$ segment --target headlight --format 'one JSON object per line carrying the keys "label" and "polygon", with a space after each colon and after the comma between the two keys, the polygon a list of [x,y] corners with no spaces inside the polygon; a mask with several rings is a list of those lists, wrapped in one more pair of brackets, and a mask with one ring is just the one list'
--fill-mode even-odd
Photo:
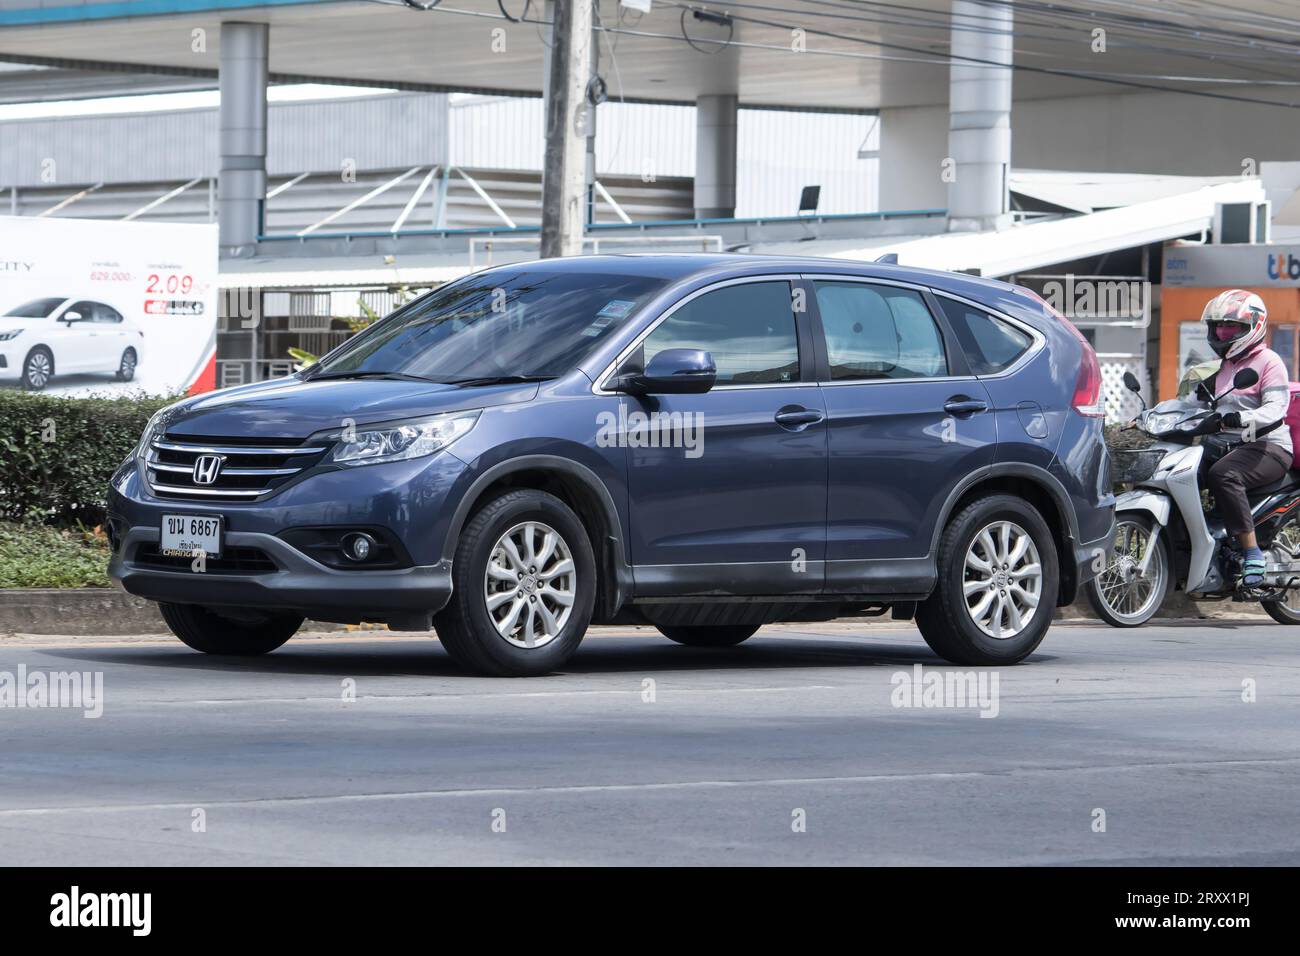
{"label": "headlight", "polygon": [[141,458],[147,453],[150,442],[165,432],[166,426],[175,412],[181,408],[181,402],[164,407],[154,414],[149,420],[134,451],[134,457]]}
{"label": "headlight", "polygon": [[1157,433],[1162,433],[1171,429],[1181,421],[1184,416],[1183,412],[1166,412],[1164,413],[1151,413],[1146,416],[1144,427],[1148,432]]}
{"label": "headlight", "polygon": [[23,329],[10,329],[0,333],[0,341],[9,341],[15,339],[22,333]]}
{"label": "headlight", "polygon": [[329,435],[339,441],[330,458],[332,462],[345,465],[356,465],[407,460],[430,455],[445,448],[470,431],[478,419],[480,411],[456,413],[411,421],[377,428],[369,427],[334,432]]}

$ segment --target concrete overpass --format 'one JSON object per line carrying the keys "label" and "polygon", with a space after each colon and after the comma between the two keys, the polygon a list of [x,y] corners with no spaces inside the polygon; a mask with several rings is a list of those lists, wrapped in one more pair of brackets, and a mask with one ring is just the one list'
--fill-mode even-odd
{"label": "concrete overpass", "polygon": [[[735,201],[735,117],[738,106],[876,112],[881,116],[881,204],[883,209],[947,209],[953,229],[1006,226],[1010,167],[1222,176],[1250,173],[1260,162],[1299,159],[1300,13],[1291,0],[1060,0],[912,0],[908,3],[867,0],[656,0],[647,14],[605,0],[596,6],[597,70],[612,96],[630,100],[698,105],[696,214],[725,217]],[[0,58],[44,69],[0,71],[0,100],[28,97],[43,84],[65,96],[79,76],[111,78],[115,89],[136,84],[219,84],[223,93],[221,219],[227,252],[252,249],[262,232],[261,198],[265,192],[265,84],[316,79],[415,90],[468,90],[536,96],[544,92],[550,0],[444,0],[429,11],[399,0],[136,0],[0,0]]]}

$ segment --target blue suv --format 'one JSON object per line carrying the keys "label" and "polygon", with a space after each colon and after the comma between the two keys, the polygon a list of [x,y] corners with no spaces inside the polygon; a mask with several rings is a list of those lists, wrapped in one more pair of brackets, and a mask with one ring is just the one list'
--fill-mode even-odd
{"label": "blue suv", "polygon": [[293,377],[190,397],[159,412],[111,481],[111,573],[127,591],[159,602],[168,626],[191,648],[214,654],[262,654],[286,642],[306,618],[334,622],[383,622],[395,630],[435,630],[452,657],[475,672],[535,675],[562,667],[592,623],[647,623],[681,644],[710,647],[737,645],[765,624],[883,613],[916,621],[929,646],[952,663],[984,665],[1018,662],[1040,644],[1057,606],[1069,603],[1108,547],[1113,521],[1097,359],[1079,332],[1031,292],[997,281],[882,264],[735,255],[581,257],[502,266],[456,280],[402,307]]}

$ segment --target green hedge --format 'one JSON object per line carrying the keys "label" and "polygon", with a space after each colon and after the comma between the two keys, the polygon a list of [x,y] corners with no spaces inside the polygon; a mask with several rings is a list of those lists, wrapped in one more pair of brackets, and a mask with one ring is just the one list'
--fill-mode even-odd
{"label": "green hedge", "polygon": [[79,523],[91,527],[103,521],[108,483],[113,472],[136,444],[150,416],[159,409],[177,400],[173,397],[65,398],[11,389],[0,389],[0,518],[63,524]]}

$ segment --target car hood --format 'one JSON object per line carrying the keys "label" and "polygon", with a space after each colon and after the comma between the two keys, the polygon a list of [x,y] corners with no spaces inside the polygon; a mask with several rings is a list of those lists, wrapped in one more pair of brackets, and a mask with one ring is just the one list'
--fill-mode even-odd
{"label": "car hood", "polygon": [[314,382],[288,378],[216,391],[189,400],[169,418],[165,432],[175,436],[240,438],[282,438],[303,439],[318,431],[342,427],[349,420],[359,426],[422,416],[530,401],[539,391],[536,383],[470,387],[380,379],[331,380]]}

